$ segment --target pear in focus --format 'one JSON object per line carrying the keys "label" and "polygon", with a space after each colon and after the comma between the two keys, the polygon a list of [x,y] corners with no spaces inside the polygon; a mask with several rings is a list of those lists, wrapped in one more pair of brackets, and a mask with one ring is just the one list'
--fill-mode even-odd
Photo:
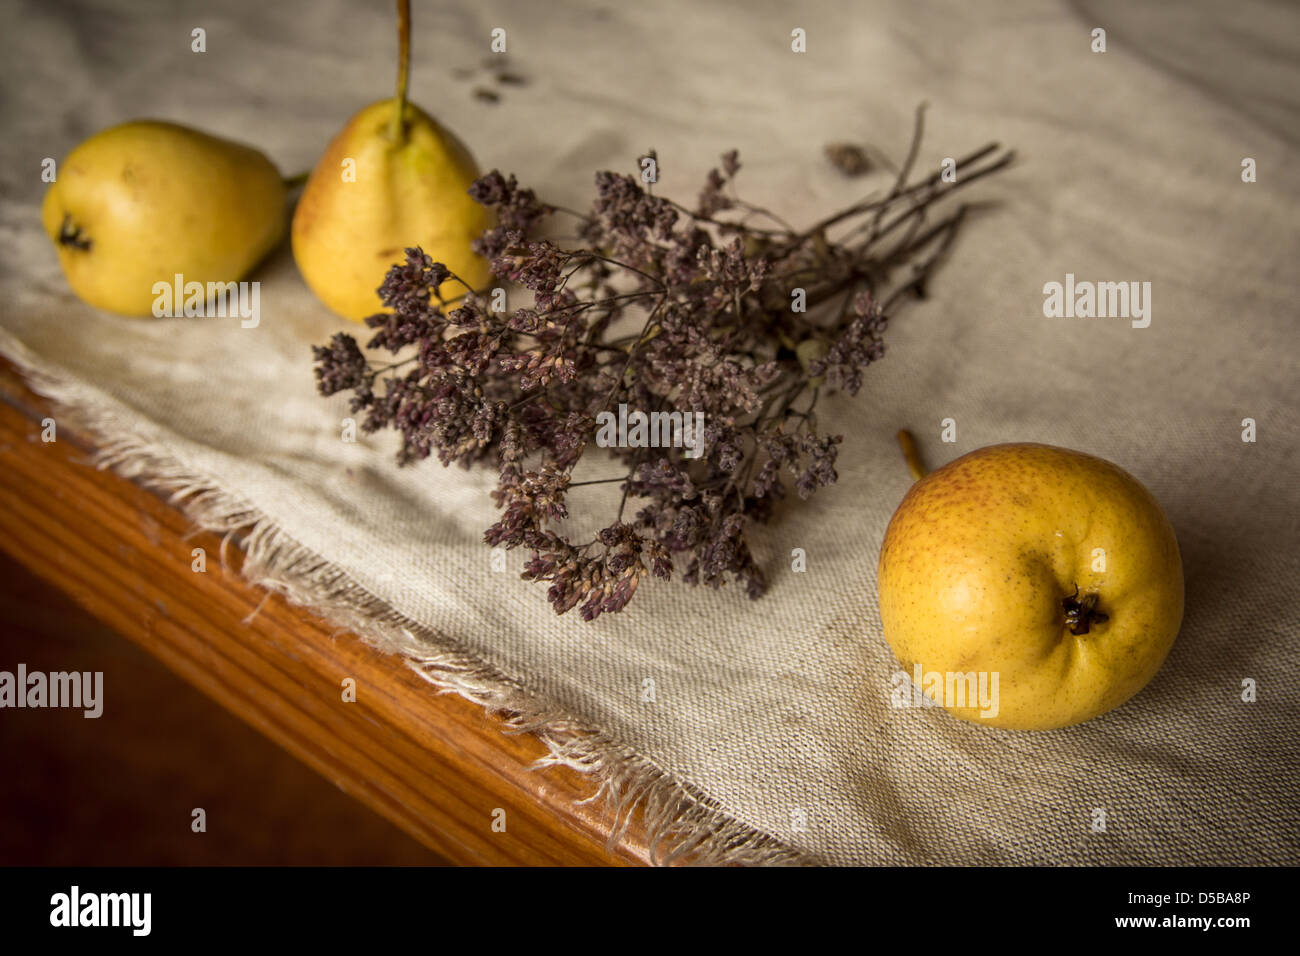
{"label": "pear in focus", "polygon": [[178,274],[187,282],[232,282],[241,279],[283,239],[287,228],[286,187],[276,167],[258,150],[179,125],[156,121],[134,121],[103,130],[76,147],[58,168],[57,178],[45,195],[41,212],[44,229],[54,243],[64,273],[74,293],[90,305],[127,316],[153,315],[156,282],[172,283]]}
{"label": "pear in focus", "polygon": [[377,291],[391,265],[404,259],[405,248],[417,246],[475,291],[484,288],[491,276],[487,261],[473,252],[470,245],[491,223],[490,213],[467,195],[480,173],[466,146],[425,112],[407,101],[411,28],[410,0],[397,0],[399,61],[395,96],[361,109],[332,141],[305,186],[292,222],[292,249],[301,274],[318,298],[338,315],[358,322],[384,309]]}
{"label": "pear in focus", "polygon": [[1135,696],[1159,671],[1179,632],[1184,606],[1183,569],[1174,530],[1158,502],[1137,479],[1108,461],[1076,451],[1038,444],[1016,443],[979,448],[922,478],[908,491],[887,529],[878,565],[880,614],[885,636],[908,675],[922,674],[922,692],[959,718],[1002,728],[1035,730],[1065,727],[1095,718]]}
{"label": "pear in focus", "polygon": [[403,259],[406,247],[417,246],[477,290],[491,278],[486,261],[472,251],[470,245],[490,224],[489,212],[469,197],[468,190],[480,174],[466,146],[415,105],[403,102],[401,131],[393,135],[397,100],[386,99],[367,106],[335,137],[308,180],[292,221],[292,251],[304,280],[322,302],[340,316],[357,321],[383,310],[377,291],[390,265]]}

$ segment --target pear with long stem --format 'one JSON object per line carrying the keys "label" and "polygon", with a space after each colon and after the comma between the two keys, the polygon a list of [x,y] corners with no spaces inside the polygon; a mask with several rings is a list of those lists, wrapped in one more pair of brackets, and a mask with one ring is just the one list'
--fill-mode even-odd
{"label": "pear with long stem", "polygon": [[402,259],[405,248],[419,245],[433,260],[441,262],[469,286],[481,289],[491,277],[487,262],[471,250],[471,243],[490,223],[489,213],[467,194],[480,172],[465,144],[407,98],[410,50],[410,0],[398,0],[399,67],[395,97],[370,104],[354,116],[332,141],[307,181],[293,219],[291,233],[294,258],[307,284],[324,304],[343,317],[358,321],[383,310],[376,288],[389,266]]}

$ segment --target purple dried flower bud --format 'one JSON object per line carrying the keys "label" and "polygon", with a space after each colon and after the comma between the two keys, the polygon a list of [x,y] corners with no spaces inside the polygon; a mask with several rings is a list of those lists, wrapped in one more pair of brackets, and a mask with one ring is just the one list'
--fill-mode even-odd
{"label": "purple dried flower bud", "polygon": [[698,215],[709,219],[719,212],[732,208],[735,203],[723,193],[726,183],[725,177],[716,168],[709,171],[704,188],[700,192],[697,202]]}
{"label": "purple dried flower bud", "polygon": [[313,346],[313,354],[316,364],[315,375],[320,393],[327,396],[343,390],[361,388],[366,384],[368,376],[368,364],[355,339],[346,333],[335,333],[328,347]]}
{"label": "purple dried flower bud", "polygon": [[482,176],[472,184],[468,192],[475,201],[486,206],[495,206],[507,201],[516,187],[516,181],[513,174],[508,182],[498,170],[494,169]]}

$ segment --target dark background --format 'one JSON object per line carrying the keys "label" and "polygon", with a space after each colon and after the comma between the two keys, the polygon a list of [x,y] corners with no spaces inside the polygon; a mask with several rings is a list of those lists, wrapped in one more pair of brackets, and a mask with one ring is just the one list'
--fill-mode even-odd
{"label": "dark background", "polygon": [[[101,671],[112,695],[99,719],[87,719],[76,709],[6,709],[0,716],[0,865],[447,865],[445,861],[351,798],[173,674],[145,652],[97,622],[58,591],[0,552],[0,669],[13,671],[21,661],[32,671]],[[191,832],[191,810],[206,809],[207,832]]]}

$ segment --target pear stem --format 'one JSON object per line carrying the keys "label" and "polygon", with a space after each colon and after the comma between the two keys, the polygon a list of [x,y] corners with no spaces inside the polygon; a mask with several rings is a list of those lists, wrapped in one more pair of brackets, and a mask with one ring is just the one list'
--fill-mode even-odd
{"label": "pear stem", "polygon": [[914,481],[918,481],[926,476],[928,472],[921,460],[913,436],[907,429],[897,432],[897,439],[910,472]]}
{"label": "pear stem", "polygon": [[390,139],[395,143],[399,144],[405,141],[404,112],[406,103],[409,77],[410,45],[410,0],[397,0],[399,52],[398,70],[394,112],[390,126]]}

